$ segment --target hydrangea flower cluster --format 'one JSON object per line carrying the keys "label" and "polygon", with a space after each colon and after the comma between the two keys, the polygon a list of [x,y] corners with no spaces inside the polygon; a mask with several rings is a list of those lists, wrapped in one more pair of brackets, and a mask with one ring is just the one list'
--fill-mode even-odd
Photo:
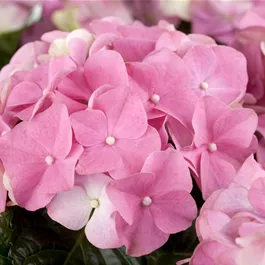
{"label": "hydrangea flower cluster", "polygon": [[[214,40],[204,35],[194,34],[187,35],[175,30],[173,25],[161,20],[157,26],[147,27],[137,21],[129,25],[116,18],[106,18],[92,21],[86,29],[80,29],[70,32],[52,31],[43,35],[40,41],[26,44],[18,51],[0,73],[1,102],[0,128],[1,190],[1,211],[5,210],[8,192],[8,205],[16,204],[31,211],[46,207],[49,217],[70,229],[78,230],[84,227],[87,239],[98,248],[115,248],[125,245],[129,256],[145,255],[162,246],[172,234],[185,230],[191,225],[197,214],[196,204],[190,193],[192,189],[192,175],[202,192],[204,199],[216,198],[216,189],[230,190],[239,169],[246,167],[245,160],[257,151],[258,145],[255,134],[258,124],[258,117],[254,110],[242,105],[246,92],[248,79],[246,58],[240,52],[232,48],[217,45]],[[199,221],[203,218],[209,207],[205,206]],[[201,236],[205,240],[207,232],[202,229]],[[255,209],[258,200],[254,198],[252,202]],[[255,184],[251,189],[258,189],[261,185]],[[262,223],[260,216],[256,221]]]}

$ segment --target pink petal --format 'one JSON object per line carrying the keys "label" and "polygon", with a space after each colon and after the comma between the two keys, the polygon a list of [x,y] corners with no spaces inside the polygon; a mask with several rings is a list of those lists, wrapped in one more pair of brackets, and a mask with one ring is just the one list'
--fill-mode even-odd
{"label": "pink petal", "polygon": [[155,152],[149,155],[144,164],[141,172],[151,173],[156,176],[156,182],[153,193],[159,192],[162,193],[163,191],[176,190],[184,190],[190,192],[192,188],[192,182],[189,171],[187,162],[184,159],[180,152],[177,151],[172,148],[169,148],[165,151]]}
{"label": "pink petal", "polygon": [[56,104],[64,104],[67,108],[69,115],[71,115],[73,113],[84,110],[87,108],[87,105],[77,102],[63,94],[58,91],[55,91],[55,96],[53,98],[53,103]]}
{"label": "pink petal", "polygon": [[68,46],[70,52],[71,58],[75,61],[77,65],[84,65],[85,62],[88,55],[88,44],[83,40],[78,38],[74,38],[69,41]]}
{"label": "pink petal", "polygon": [[156,226],[162,231],[167,234],[171,234],[179,232],[185,230],[190,226],[191,226],[192,222],[196,217],[197,213],[197,209],[195,201],[187,191],[174,191],[167,193],[156,196],[154,195],[152,204],[150,206],[150,210],[154,219]]}
{"label": "pink petal", "polygon": [[51,202],[47,205],[48,215],[55,221],[61,224],[67,228],[73,230],[78,230],[85,226],[89,219],[90,213],[92,209],[89,202],[87,195],[83,189],[79,186],[75,186],[72,190],[62,192],[55,196]]}
{"label": "pink petal", "polygon": [[200,89],[200,84],[203,82],[208,81],[209,77],[211,77],[214,72],[216,66],[217,60],[216,56],[212,48],[206,46],[200,45],[202,46],[196,46],[192,48],[187,52],[183,58],[184,61],[188,67],[191,72],[192,76],[192,88],[196,93],[200,95],[202,91]]}
{"label": "pink petal", "polygon": [[10,107],[14,107],[23,105],[32,104],[36,103],[42,96],[42,90],[37,84],[30,82],[24,81],[26,82],[22,82],[13,88],[9,96],[7,101],[7,105]]}
{"label": "pink petal", "polygon": [[239,186],[244,187],[247,189],[249,189],[252,183],[257,179],[261,177],[265,177],[265,172],[260,164],[254,159],[253,155],[252,155],[248,157],[242,166],[237,173],[235,178],[233,182],[233,186]]}
{"label": "pink petal", "polygon": [[148,208],[138,213],[138,218],[131,226],[126,223],[118,213],[116,218],[118,235],[119,235],[124,245],[126,246],[127,254],[128,255],[135,257],[146,255],[159,248],[167,242],[169,235],[164,233],[157,228],[153,220],[152,214]]}
{"label": "pink petal", "polygon": [[71,189],[74,185],[75,166],[83,150],[81,146],[77,144],[73,144],[72,149],[68,156],[63,160],[55,160],[55,161],[52,165],[48,166],[42,177],[42,178],[38,185],[38,189],[41,189],[47,191],[51,194],[61,191],[63,191]]}
{"label": "pink petal", "polygon": [[114,146],[110,146],[105,143],[102,144],[100,144],[93,146],[85,148],[83,153],[79,159],[79,161],[76,167],[76,170],[78,174],[83,175],[99,173],[106,172],[113,170],[117,168],[121,165],[121,157],[119,153],[112,147]]}
{"label": "pink petal", "polygon": [[77,70],[71,73],[65,78],[64,78],[58,86],[58,90],[67,96],[74,100],[89,102],[88,101],[92,93],[92,89],[88,86],[83,70],[79,67]]}
{"label": "pink petal", "polygon": [[243,97],[245,93],[248,80],[247,70],[246,65],[246,61],[245,57],[241,53],[230,47],[222,46],[217,46],[212,48],[214,51],[218,59],[215,71],[211,77],[208,81],[210,86],[214,86],[215,90],[212,95],[218,98],[224,102],[229,104],[233,102],[239,102]]}
{"label": "pink petal", "polygon": [[190,73],[181,58],[174,53],[167,50],[163,50],[158,52],[153,55],[148,56],[145,60],[145,62],[154,67],[159,77],[158,82],[154,88],[154,93],[160,95],[160,101],[155,106],[155,108],[166,113],[171,115],[181,121],[184,125],[190,124],[191,118],[194,111],[194,105],[197,100],[197,96],[189,89],[190,85]]}
{"label": "pink petal", "polygon": [[204,151],[202,154],[201,159],[201,181],[203,197],[205,199],[207,198],[215,191],[222,188],[227,188],[229,184],[231,184],[232,181],[235,176],[235,170],[233,166],[228,162],[222,159],[217,152],[215,153],[211,153],[211,155],[208,151]]}
{"label": "pink petal", "polygon": [[84,146],[88,147],[95,146],[99,144],[103,144],[108,136],[107,131],[107,119],[103,112],[96,110],[92,110],[88,109],[83,111],[77,112],[72,114],[70,118],[72,127],[73,127],[74,133],[76,138],[78,142]]}
{"label": "pink petal", "polygon": [[[93,100],[93,108],[98,109],[103,111],[107,117],[108,121],[108,129],[109,135],[114,137],[118,139],[136,139],[142,136],[146,132],[147,128],[147,122],[146,113],[142,104],[140,100],[136,95],[131,93],[127,87],[121,87],[115,89],[107,90],[106,92],[94,97]],[[130,119],[127,118],[130,116]]]}
{"label": "pink petal", "polygon": [[111,176],[115,179],[119,179],[138,172],[140,171],[148,155],[152,153],[161,149],[161,141],[159,135],[153,127],[149,126],[146,132],[142,137],[134,140],[128,139],[119,139],[113,147],[115,147],[115,152],[119,154],[122,160],[120,165],[113,171],[109,172]]}
{"label": "pink petal", "polygon": [[127,223],[132,224],[136,216],[141,208],[141,202],[144,197],[148,194],[151,187],[155,180],[155,176],[151,174],[147,173],[139,173],[129,177],[109,183],[107,187],[107,194],[113,204],[119,213],[122,217]]}
{"label": "pink petal", "polygon": [[169,139],[169,137],[166,128],[165,123],[166,125],[166,116],[165,116],[163,117],[162,117],[154,119],[148,121],[148,124],[155,128],[158,132],[160,136],[161,142],[161,148],[162,150],[166,150],[168,148],[169,144],[168,145]]}
{"label": "pink petal", "polygon": [[46,88],[48,92],[49,91],[54,90],[65,77],[69,74],[77,69],[77,67],[76,65],[70,57],[65,55],[57,58],[51,58],[50,62],[49,63],[49,86]]}
{"label": "pink petal", "polygon": [[86,77],[87,81],[89,85],[92,89],[94,91],[99,87],[106,84],[112,85],[113,87],[125,85],[128,83],[128,78],[126,68],[123,60],[119,53],[112,51],[101,51],[89,57],[85,64],[85,68],[84,73]]}
{"label": "pink petal", "polygon": [[208,210],[206,209],[213,210],[218,210],[223,212],[230,216],[231,216],[239,212],[240,212],[253,209],[248,200],[248,190],[242,187],[232,187],[228,189],[221,189],[216,191],[208,198],[203,207],[201,211]]}
{"label": "pink petal", "polygon": [[212,140],[212,132],[215,121],[227,110],[227,106],[220,101],[211,97],[207,96],[197,102],[196,106],[192,120],[192,124],[194,129],[195,134],[194,137],[194,142],[197,147],[201,146],[201,145],[210,143]]}
{"label": "pink petal", "polygon": [[256,179],[252,185],[249,191],[248,197],[250,202],[257,211],[263,215],[265,214],[265,207],[263,201],[264,203],[265,193],[265,178],[263,177]]}
{"label": "pink petal", "polygon": [[166,120],[166,126],[168,130],[170,136],[177,150],[181,150],[180,149],[191,145],[193,141],[193,130],[185,126],[180,122],[176,119],[172,118],[173,117],[168,116]]}
{"label": "pink petal", "polygon": [[[218,258],[221,254],[226,252],[229,248],[223,244],[220,243],[216,241],[205,241],[201,243],[200,243],[198,247],[196,249],[191,260],[190,264],[193,265],[215,265],[217,261],[218,263]],[[236,265],[236,263],[228,264],[226,265]]]}
{"label": "pink petal", "polygon": [[49,153],[57,158],[65,158],[71,150],[72,142],[72,132],[69,118],[66,106],[61,104],[54,104],[44,112],[36,116],[27,127],[27,131],[30,137],[31,137],[41,144]]}
{"label": "pink petal", "polygon": [[213,127],[213,139],[216,143],[220,143],[220,145],[225,144],[231,144],[239,147],[244,148],[248,147],[251,143],[254,133],[257,127],[258,120],[257,116],[253,110],[247,109],[232,109],[225,112],[215,123]]}
{"label": "pink petal", "polygon": [[141,61],[155,49],[155,42],[151,40],[142,39],[126,38],[116,38],[118,39],[114,39],[112,44],[115,51],[116,51],[121,54],[125,62],[134,62]]}

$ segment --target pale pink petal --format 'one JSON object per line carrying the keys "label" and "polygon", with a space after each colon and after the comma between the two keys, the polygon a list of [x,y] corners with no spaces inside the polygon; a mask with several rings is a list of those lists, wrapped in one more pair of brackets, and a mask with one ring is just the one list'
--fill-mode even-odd
{"label": "pale pink petal", "polygon": [[95,198],[100,198],[102,191],[104,190],[108,183],[112,181],[112,179],[108,176],[105,174],[99,173],[97,174],[93,174],[85,176],[76,175],[75,178],[75,185],[82,187],[85,191],[90,200],[97,199]]}
{"label": "pale pink petal", "polygon": [[68,43],[68,47],[70,52],[71,58],[75,61],[77,65],[84,65],[85,62],[88,55],[88,45],[84,40],[77,38],[72,38]]}
{"label": "pale pink petal", "polygon": [[90,213],[92,209],[89,202],[87,195],[81,187],[76,186],[71,190],[62,192],[55,196],[51,202],[47,206],[47,212],[50,217],[57,222],[61,224],[67,228],[73,230],[78,230],[84,227],[88,223]]}
{"label": "pale pink petal", "polygon": [[60,31],[58,30],[53,30],[55,31],[51,31],[46,33],[42,35],[41,40],[45,41],[46,42],[51,44],[51,43],[57,39],[61,39],[59,38],[65,39],[69,33],[67,32]]}
{"label": "pale pink petal", "polygon": [[115,209],[109,200],[106,194],[104,189],[100,197],[99,202],[100,204],[98,208],[96,208],[91,218],[86,226],[85,231],[88,240],[95,246],[102,249],[111,248],[117,248],[122,246],[122,243],[118,236],[116,229],[115,214]]}
{"label": "pale pink petal", "polygon": [[163,191],[176,190],[184,190],[190,192],[192,188],[192,182],[189,171],[187,162],[184,159],[181,153],[177,151],[172,148],[169,148],[165,151],[155,152],[148,156],[142,168],[141,172],[154,174],[156,177],[156,183],[154,187],[154,195],[158,192],[162,193]]}

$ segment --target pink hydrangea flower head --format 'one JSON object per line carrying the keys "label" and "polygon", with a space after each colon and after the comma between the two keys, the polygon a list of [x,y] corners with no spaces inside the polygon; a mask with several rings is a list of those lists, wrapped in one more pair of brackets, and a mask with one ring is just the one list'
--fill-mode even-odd
{"label": "pink hydrangea flower head", "polygon": [[114,88],[110,86],[103,86],[94,92],[89,101],[89,108],[84,111],[73,113],[71,116],[71,122],[77,141],[85,147],[84,153],[81,156],[77,166],[77,172],[80,174],[89,174],[101,172],[109,172],[115,178],[120,178],[124,177],[129,173],[135,173],[140,170],[147,156],[152,152],[160,149],[161,144],[159,135],[155,129],[147,124],[146,114],[143,106],[139,98],[125,86]]}
{"label": "pink hydrangea flower head", "polygon": [[29,210],[35,210],[40,208],[46,206],[56,193],[73,188],[74,180],[75,165],[83,150],[81,146],[77,144],[72,144],[72,132],[69,118],[66,107],[60,104],[56,104],[37,116],[31,121],[21,123],[0,139],[1,150],[0,156],[7,174],[10,178],[15,199],[19,205]]}
{"label": "pink hydrangea flower head", "polygon": [[133,256],[139,256],[147,254],[160,247],[168,240],[169,234],[178,232],[187,229],[191,224],[196,215],[196,205],[190,194],[192,184],[187,165],[180,153],[172,149],[168,149],[167,151],[153,152],[147,159],[141,171],[141,172],[126,178],[109,183],[107,190],[108,195],[118,212],[116,219],[116,226],[118,234],[127,249],[127,254]]}
{"label": "pink hydrangea flower head", "polygon": [[112,181],[112,179],[106,175],[102,174],[94,174],[96,175],[80,176],[76,176],[75,181],[75,186],[71,190],[59,193],[53,199],[47,206],[49,216],[54,220],[60,223],[69,229],[74,230],[79,230],[85,226],[85,232],[88,240],[94,245],[99,248],[116,248],[121,246],[121,243],[117,234],[115,226],[115,212],[116,210],[106,195],[106,185]]}

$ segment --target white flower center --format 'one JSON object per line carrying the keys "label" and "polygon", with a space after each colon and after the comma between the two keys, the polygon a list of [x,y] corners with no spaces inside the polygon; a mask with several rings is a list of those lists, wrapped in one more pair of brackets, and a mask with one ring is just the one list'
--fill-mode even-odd
{"label": "white flower center", "polygon": [[149,207],[148,206],[152,203],[152,199],[148,196],[144,197],[144,199],[142,201],[143,206]]}
{"label": "white flower center", "polygon": [[90,204],[92,208],[98,208],[100,204],[98,199],[94,199],[92,200],[91,200]]}
{"label": "white flower center", "polygon": [[115,140],[116,141],[114,137],[110,136],[109,135],[106,139],[106,143],[111,146],[115,144]]}
{"label": "white flower center", "polygon": [[160,96],[157,94],[153,94],[150,99],[152,103],[153,102],[155,104],[157,104],[160,100]]}
{"label": "white flower center", "polygon": [[217,145],[214,143],[209,143],[208,145],[208,149],[210,152],[214,152],[217,151]]}
{"label": "white flower center", "polygon": [[206,82],[202,82],[200,85],[201,90],[207,90],[209,88],[209,84]]}
{"label": "white flower center", "polygon": [[50,156],[48,156],[45,158],[45,162],[49,165],[52,165],[53,164],[55,160],[54,157]]}

